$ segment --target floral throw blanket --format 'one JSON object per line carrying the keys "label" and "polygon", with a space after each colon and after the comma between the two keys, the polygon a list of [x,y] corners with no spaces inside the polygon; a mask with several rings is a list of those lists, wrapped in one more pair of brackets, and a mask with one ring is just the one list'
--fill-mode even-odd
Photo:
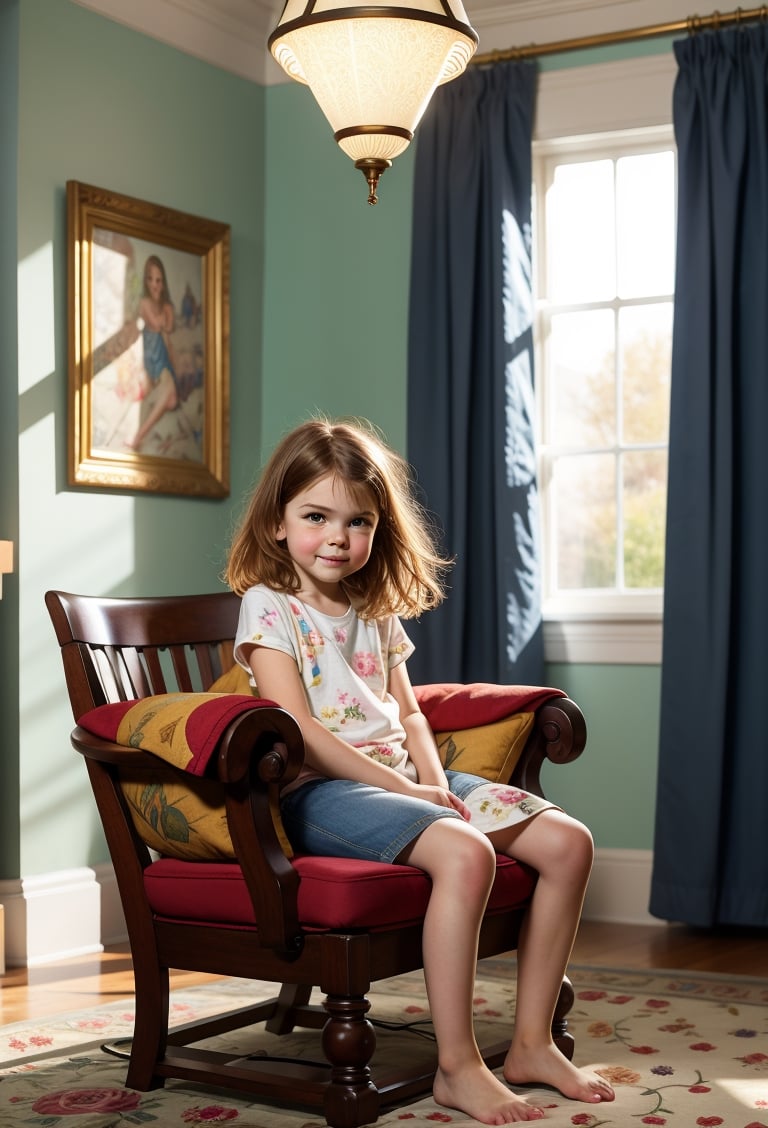
{"label": "floral throw blanket", "polygon": [[194,692],[190,693],[171,693],[99,706],[83,715],[78,722],[80,726],[95,735],[122,745],[151,752],[174,766],[196,776],[203,776],[223,734],[229,724],[243,712],[265,706],[274,706],[273,702],[239,694]]}

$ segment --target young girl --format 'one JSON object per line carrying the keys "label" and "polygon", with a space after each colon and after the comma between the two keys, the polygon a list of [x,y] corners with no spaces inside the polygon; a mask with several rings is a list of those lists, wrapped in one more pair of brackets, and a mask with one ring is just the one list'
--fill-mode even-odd
{"label": "young girl", "polygon": [[536,1120],[545,1114],[512,1092],[482,1061],[473,1030],[472,1007],[479,927],[495,873],[495,850],[535,867],[539,876],[518,945],[518,989],[514,1032],[502,1075],[511,1085],[547,1084],[571,1098],[595,1104],[614,1099],[613,1090],[599,1075],[575,1068],[554,1045],[549,1027],[576,931],[594,851],[588,829],[543,799],[509,788],[508,816],[484,834],[475,825],[478,792],[488,781],[443,768],[429,727],[418,706],[405,666],[413,647],[399,621],[436,605],[442,599],[441,576],[447,563],[436,553],[424,514],[413,497],[408,465],[366,426],[313,420],[298,427],[277,446],[260,479],[230,551],[226,580],[243,599],[234,653],[261,696],[281,703],[300,723],[306,746],[305,768],[281,796],[282,819],[296,851],[411,864],[428,872],[433,887],[422,933],[425,978],[438,1049],[434,1100],[489,1125]]}

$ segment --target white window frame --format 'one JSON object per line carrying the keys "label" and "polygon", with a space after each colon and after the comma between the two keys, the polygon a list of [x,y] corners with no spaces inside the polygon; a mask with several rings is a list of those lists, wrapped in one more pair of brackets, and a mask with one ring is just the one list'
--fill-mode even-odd
{"label": "white window frame", "polygon": [[[556,146],[561,150],[595,149],[601,142],[613,143],[614,134],[632,134],[635,140],[646,140],[652,145],[674,142],[671,120],[672,88],[676,71],[674,59],[665,54],[621,62],[541,73],[534,136],[534,165]],[[544,606],[544,643],[546,660],[554,662],[657,664],[661,661],[662,623],[662,595],[634,593],[597,601],[580,599],[564,600]]]}

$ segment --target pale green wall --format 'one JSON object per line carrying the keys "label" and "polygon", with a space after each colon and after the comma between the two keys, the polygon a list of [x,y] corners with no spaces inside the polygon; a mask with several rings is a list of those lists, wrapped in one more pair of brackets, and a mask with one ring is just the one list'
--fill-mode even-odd
{"label": "pale green wall", "polygon": [[[264,90],[63,0],[20,0],[19,79],[18,329],[19,381],[16,391],[8,369],[0,393],[0,415],[19,409],[17,486],[20,514],[18,531],[2,528],[20,544],[18,575],[12,579],[21,594],[18,624],[7,624],[3,600],[3,670],[19,668],[20,780],[17,803],[21,825],[17,872],[11,851],[4,855],[2,877],[40,873],[101,860],[106,857],[82,765],[67,741],[73,723],[64,692],[60,656],[42,598],[47,587],[115,595],[216,590],[233,512],[251,480],[261,432],[264,187]],[[66,473],[67,317],[65,182],[71,178],[231,224],[232,499],[203,500],[68,488]],[[3,162],[0,177],[14,176],[11,164]],[[3,732],[10,732],[13,720],[3,717]],[[3,739],[5,755],[16,743]]]}
{"label": "pale green wall", "polygon": [[547,795],[586,823],[592,831],[598,848],[652,849],[655,811],[660,691],[660,667],[656,665],[625,665],[551,664],[547,670],[547,683],[563,688],[581,707],[587,721],[588,743],[582,757],[569,766],[546,765],[542,777]]}
{"label": "pale green wall", "polygon": [[373,419],[400,450],[405,444],[406,328],[409,285],[412,148],[394,162],[381,179],[378,205],[368,205],[366,181],[334,143],[332,132],[306,87],[291,84],[272,87],[267,92],[267,174],[268,220],[266,236],[263,438],[266,447],[276,434],[317,409],[331,414],[362,415]]}

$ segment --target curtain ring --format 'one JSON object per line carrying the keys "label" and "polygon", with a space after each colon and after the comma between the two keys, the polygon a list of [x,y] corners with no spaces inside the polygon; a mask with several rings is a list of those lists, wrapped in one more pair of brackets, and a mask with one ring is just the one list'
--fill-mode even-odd
{"label": "curtain ring", "polygon": [[687,29],[688,35],[692,37],[700,30],[701,23],[701,19],[698,15],[694,15],[687,18]]}
{"label": "curtain ring", "polygon": [[712,14],[711,18],[713,30],[716,32],[719,32],[721,23],[721,13],[716,9]]}

